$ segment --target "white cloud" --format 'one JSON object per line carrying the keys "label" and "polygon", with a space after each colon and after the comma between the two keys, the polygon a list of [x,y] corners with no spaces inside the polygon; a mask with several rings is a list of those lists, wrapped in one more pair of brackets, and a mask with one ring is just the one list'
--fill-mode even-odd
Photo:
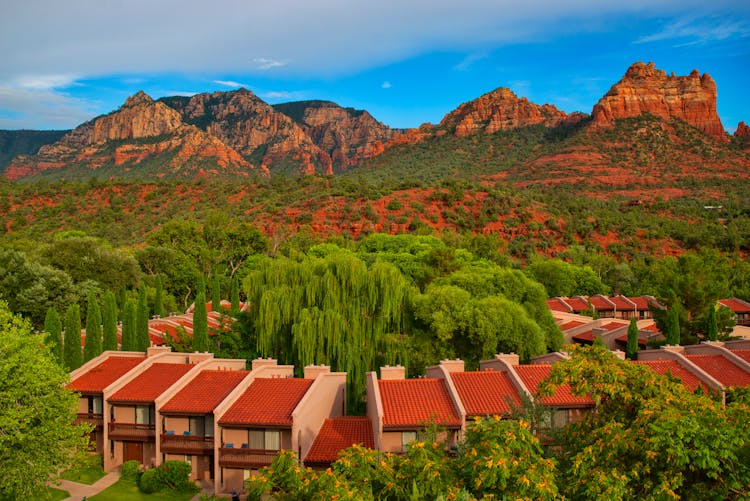
{"label": "white cloud", "polygon": [[252,60],[256,65],[256,69],[261,70],[267,70],[275,68],[280,68],[286,66],[287,64],[286,62],[272,59],[264,58],[256,58]]}
{"label": "white cloud", "polygon": [[703,44],[735,38],[750,37],[750,21],[711,16],[699,18],[693,17],[682,18],[669,23],[660,31],[638,39],[633,43],[640,44],[673,40],[677,46],[682,46],[698,44]]}
{"label": "white cloud", "polygon": [[384,81],[381,85],[381,88],[384,89],[388,89],[392,88],[392,84],[388,81]]}
{"label": "white cloud", "polygon": [[213,80],[213,84],[214,83],[228,87],[233,88],[250,87],[246,84],[229,80],[228,81],[222,80]]}
{"label": "white cloud", "polygon": [[467,56],[460,62],[454,66],[454,70],[459,71],[466,71],[470,70],[473,64],[486,58],[488,56],[483,53],[474,53]]}
{"label": "white cloud", "polygon": [[0,129],[27,129],[31,128],[64,129],[72,128],[92,118],[100,113],[90,103],[80,99],[74,98],[53,89],[25,88],[0,84]]}

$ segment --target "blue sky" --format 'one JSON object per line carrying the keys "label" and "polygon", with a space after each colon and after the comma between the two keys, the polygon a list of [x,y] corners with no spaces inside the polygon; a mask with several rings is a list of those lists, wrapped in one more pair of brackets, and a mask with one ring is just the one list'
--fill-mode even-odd
{"label": "blue sky", "polygon": [[622,3],[587,0],[527,0],[523,3],[500,0],[382,0],[378,2],[355,0],[216,0],[208,3],[191,0],[27,0],[0,4],[0,129],[67,129],[120,106],[126,97],[142,89],[153,97],[233,89],[243,85],[271,104],[296,100],[323,99],[366,110],[391,127],[414,127],[424,122],[435,123],[461,103],[499,87],[506,87],[538,104],[551,103],[564,110],[588,112],[634,61],[651,61],[670,74],[685,75],[695,68],[712,75],[718,86],[718,111],[726,130],[733,131],[740,119],[750,123],[750,1],[637,0]]}

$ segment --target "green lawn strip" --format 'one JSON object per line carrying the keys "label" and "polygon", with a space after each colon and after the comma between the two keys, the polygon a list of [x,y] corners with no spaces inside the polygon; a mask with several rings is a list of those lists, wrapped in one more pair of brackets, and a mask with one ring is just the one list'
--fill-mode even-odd
{"label": "green lawn strip", "polygon": [[46,499],[50,501],[59,501],[70,497],[70,492],[51,487],[47,487],[47,492],[48,496]]}
{"label": "green lawn strip", "polygon": [[78,468],[66,471],[61,474],[61,478],[71,481],[88,485],[92,485],[97,481],[105,476],[105,473],[101,467],[97,466],[93,466],[89,467]]}
{"label": "green lawn strip", "polygon": [[189,501],[197,492],[182,493],[173,491],[159,492],[151,494],[141,493],[134,481],[120,479],[115,484],[96,495],[88,498],[88,501],[138,501],[159,500],[182,501]]}

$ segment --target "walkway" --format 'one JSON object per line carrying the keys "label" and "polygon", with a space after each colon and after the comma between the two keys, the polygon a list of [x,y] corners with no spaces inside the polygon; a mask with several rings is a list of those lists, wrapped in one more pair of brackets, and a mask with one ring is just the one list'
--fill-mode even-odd
{"label": "walkway", "polygon": [[54,487],[69,492],[70,496],[62,501],[81,501],[84,497],[88,498],[91,497],[114,484],[120,477],[119,471],[107,474],[92,485],[88,485],[67,480],[61,480],[60,485],[51,485]]}

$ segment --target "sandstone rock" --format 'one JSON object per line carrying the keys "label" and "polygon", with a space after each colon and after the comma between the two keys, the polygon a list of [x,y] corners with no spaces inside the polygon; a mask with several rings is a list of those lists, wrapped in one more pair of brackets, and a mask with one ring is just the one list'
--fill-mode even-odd
{"label": "sandstone rock", "polygon": [[612,87],[609,91],[594,107],[592,113],[594,125],[608,125],[618,118],[634,117],[647,112],[667,120],[679,119],[718,139],[725,139],[725,133],[716,109],[716,84],[708,73],[701,76],[696,69],[687,76],[669,76],[662,70],[655,68],[653,63],[637,62],[630,67],[622,79]]}
{"label": "sandstone rock", "polygon": [[738,124],[736,131],[734,132],[734,136],[739,137],[750,137],[750,127],[747,126],[744,121],[740,121]]}

